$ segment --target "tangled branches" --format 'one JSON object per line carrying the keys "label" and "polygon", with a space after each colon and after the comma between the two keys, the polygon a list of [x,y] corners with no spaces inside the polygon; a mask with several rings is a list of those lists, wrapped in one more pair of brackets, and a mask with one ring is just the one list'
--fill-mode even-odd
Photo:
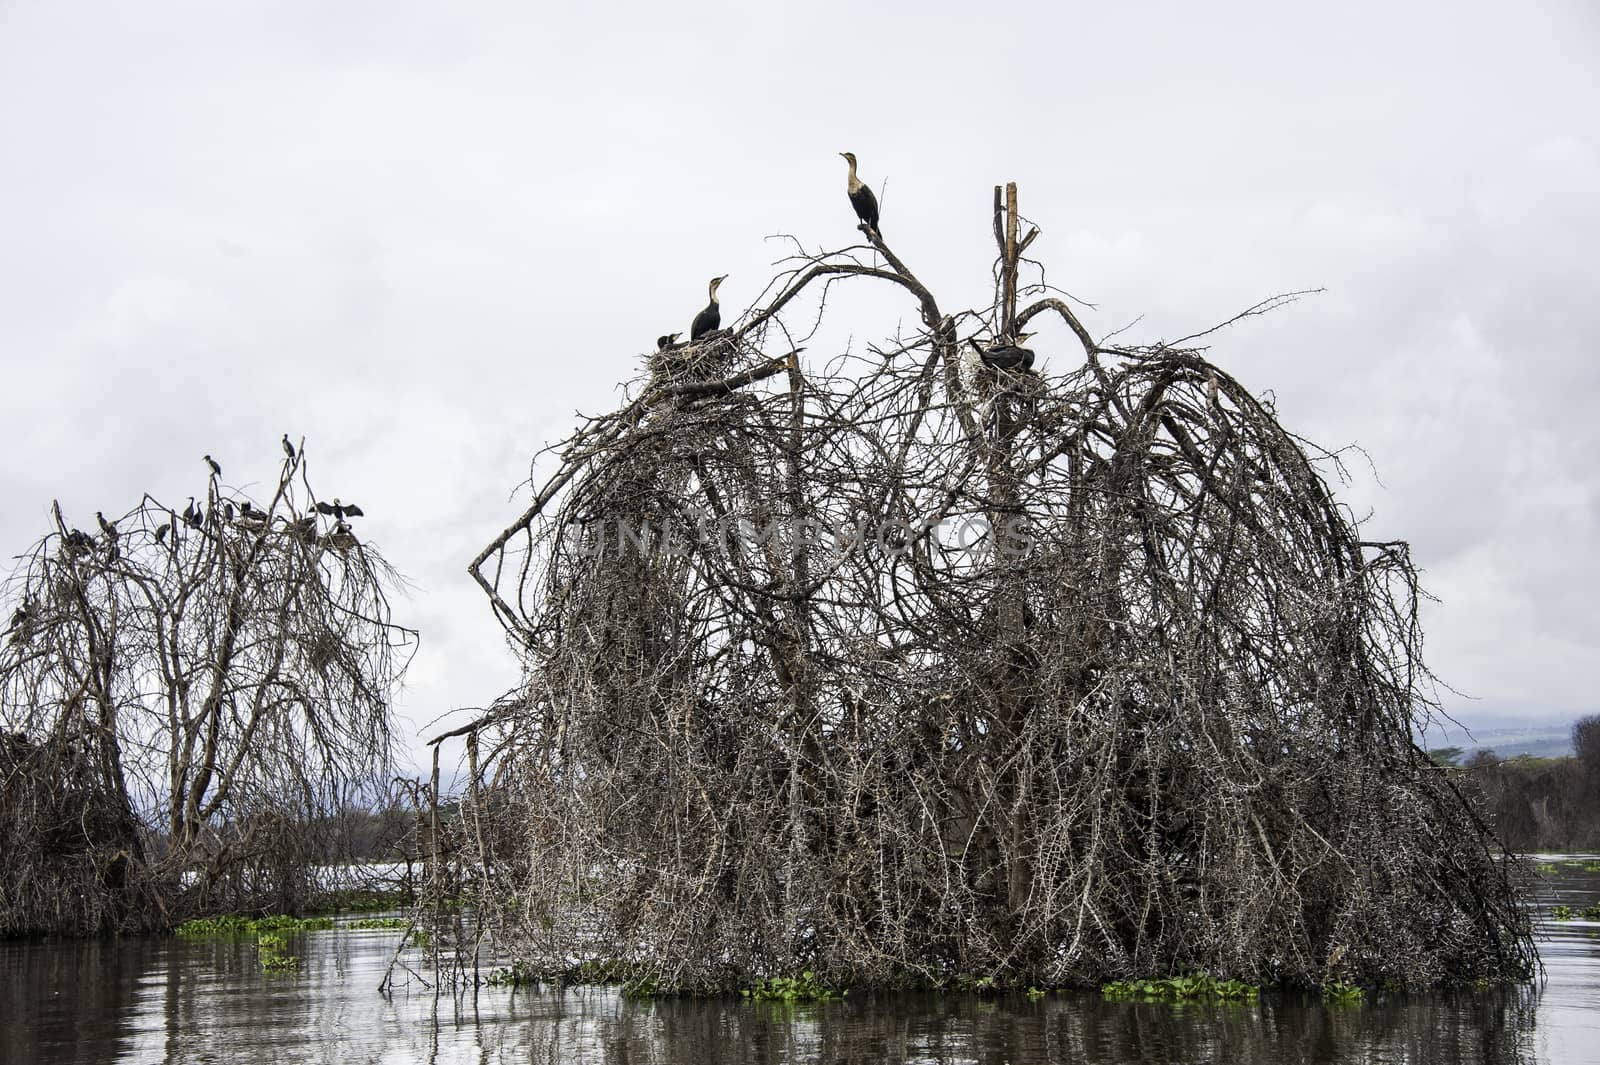
{"label": "tangled branches", "polygon": [[[10,732],[4,759],[4,822],[12,847],[0,903],[0,931],[81,931],[156,923],[176,915],[160,911],[295,905],[304,898],[322,853],[316,831],[363,789],[382,782],[390,745],[389,692],[404,667],[414,635],[390,622],[387,592],[397,577],[342,519],[321,518],[305,477],[304,452],[293,452],[264,505],[210,479],[202,502],[177,513],[149,496],[115,521],[100,516],[95,534],[69,526],[57,506],[54,529],[32,547],[7,587],[12,619],[0,656],[0,720]],[[117,878],[90,894],[92,912],[66,918],[60,904],[80,885],[55,866],[64,860]]]}
{"label": "tangled branches", "polygon": [[[475,781],[461,864],[514,950],[538,973],[569,974],[575,959],[651,986],[708,991],[809,968],[840,984],[944,986],[964,976],[1041,987],[1198,969],[1257,982],[1316,984],[1336,979],[1414,987],[1530,972],[1535,956],[1509,873],[1472,808],[1414,746],[1412,729],[1434,706],[1417,623],[1417,579],[1404,543],[1367,541],[1324,480],[1338,461],[1285,431],[1272,409],[1194,347],[1110,348],[1095,341],[1066,303],[1018,280],[1017,212],[996,193],[996,299],[989,313],[952,316],[872,232],[871,247],[803,258],[736,327],[654,367],[634,400],[560,444],[558,468],[525,515],[484,551],[472,570],[526,657],[527,683],[481,723],[497,744]],[[802,367],[788,316],[809,285],[884,280],[914,297],[924,329],[875,352]],[[961,351],[960,330],[998,339],[1050,320],[1065,326],[1084,349],[1080,366],[1056,355],[1039,375],[990,369]]]}

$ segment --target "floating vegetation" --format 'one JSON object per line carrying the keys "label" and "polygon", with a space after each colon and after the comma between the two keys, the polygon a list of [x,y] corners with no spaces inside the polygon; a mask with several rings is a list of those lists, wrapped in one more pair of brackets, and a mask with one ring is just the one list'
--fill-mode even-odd
{"label": "floating vegetation", "polygon": [[1600,901],[1583,909],[1580,913],[1582,919],[1590,921],[1600,921]]}
{"label": "floating vegetation", "polygon": [[1566,905],[1558,904],[1552,907],[1551,915],[1553,920],[1560,921],[1567,921],[1571,920],[1573,915],[1570,907]]}
{"label": "floating vegetation", "polygon": [[331,917],[296,917],[288,915],[278,915],[256,918],[240,915],[228,915],[220,917],[191,920],[178,926],[175,933],[180,937],[193,939],[208,938],[241,937],[266,933],[298,933],[333,929],[336,925]]}
{"label": "floating vegetation", "polygon": [[831,988],[822,983],[813,971],[805,971],[799,978],[785,977],[774,977],[758,983],[753,987],[742,991],[743,996],[755,1001],[771,1001],[793,1003],[830,1001],[840,998],[844,993]]}
{"label": "floating vegetation", "polygon": [[1109,982],[1101,986],[1101,994],[1108,999],[1130,999],[1154,1001],[1237,1001],[1252,1000],[1258,997],[1259,986],[1237,980],[1219,980],[1208,974],[1200,974],[1167,978]]}
{"label": "floating vegetation", "polygon": [[1327,1003],[1344,1006],[1353,1006],[1362,1004],[1365,999],[1365,991],[1359,986],[1339,981],[1335,981],[1322,986],[1322,997]]}
{"label": "floating vegetation", "polygon": [[515,988],[534,985],[539,982],[538,975],[529,967],[520,962],[507,966],[499,966],[491,970],[486,979],[486,983],[490,986]]}
{"label": "floating vegetation", "polygon": [[403,930],[409,928],[412,922],[408,919],[401,917],[389,917],[385,918],[364,918],[343,924],[342,928],[350,930]]}
{"label": "floating vegetation", "polygon": [[1543,875],[1555,875],[1558,871],[1558,866],[1550,862],[1545,862],[1536,866],[1536,871]]}
{"label": "floating vegetation", "polygon": [[1039,988],[1030,986],[1026,993],[1028,998],[1032,1001],[1038,1001],[1042,999],[1046,996],[1047,992]]}
{"label": "floating vegetation", "polygon": [[297,956],[288,953],[286,935],[276,932],[264,932],[257,937],[258,960],[263,972],[277,972],[292,971],[298,968],[299,960]]}

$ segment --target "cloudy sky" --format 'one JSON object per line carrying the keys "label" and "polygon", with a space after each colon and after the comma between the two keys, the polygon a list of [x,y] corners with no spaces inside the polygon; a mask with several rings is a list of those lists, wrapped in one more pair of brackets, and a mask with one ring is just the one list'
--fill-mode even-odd
{"label": "cloudy sky", "polygon": [[[536,4],[0,0],[0,404],[7,444],[0,466],[0,553],[16,555],[46,528],[52,497],[80,522],[131,506],[145,489],[179,504],[202,485],[207,451],[245,488],[275,475],[280,433],[306,437],[318,492],[361,501],[368,535],[412,581],[396,615],[424,633],[401,703],[409,742],[454,708],[483,704],[515,681],[515,666],[464,564],[519,510],[533,452],[571,427],[574,409],[604,410],[657,333],[686,328],[711,274],[730,273],[724,304],[742,308],[770,275],[777,232],[836,247],[855,238],[838,151],[852,149],[884,196],[884,233],[949,309],[988,301],[990,187],[1017,180],[1054,282],[1091,304],[1090,327],[1144,341],[1188,335],[1276,291],[1322,286],[1326,293],[1220,335],[1212,355],[1257,391],[1274,393],[1287,423],[1320,442],[1367,450],[1345,494],[1378,538],[1409,537],[1437,602],[1427,612],[1432,664],[1457,690],[1446,703],[1464,721],[1563,720],[1599,709],[1600,473],[1600,370],[1600,16],[1590,4],[1345,3],[1304,15],[1283,4]],[[882,297],[846,306],[857,335],[876,338],[914,320],[913,307]]]}

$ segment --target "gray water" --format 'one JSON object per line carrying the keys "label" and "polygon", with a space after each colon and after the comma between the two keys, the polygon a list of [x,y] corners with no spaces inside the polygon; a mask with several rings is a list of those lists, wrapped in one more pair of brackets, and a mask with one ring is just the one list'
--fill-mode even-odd
{"label": "gray water", "polygon": [[[251,942],[135,938],[98,942],[0,943],[0,1065],[83,1063],[537,1063],[873,1063],[1226,1062],[1587,1063],[1600,1061],[1600,923],[1575,921],[1540,924],[1544,980],[1518,988],[1373,1000],[1361,1006],[1331,1006],[1309,996],[1264,994],[1256,1003],[1221,1006],[1107,1002],[1094,993],[989,999],[972,996],[849,996],[840,1002],[798,1007],[726,1001],[633,1001],[601,988],[536,993],[484,987],[476,996],[435,995],[415,982],[385,998],[376,991],[395,943],[395,932],[332,931],[292,937],[301,968],[290,974],[264,974]],[[1541,913],[1560,902],[1578,909],[1600,900],[1600,875],[1561,864],[1540,895]]]}

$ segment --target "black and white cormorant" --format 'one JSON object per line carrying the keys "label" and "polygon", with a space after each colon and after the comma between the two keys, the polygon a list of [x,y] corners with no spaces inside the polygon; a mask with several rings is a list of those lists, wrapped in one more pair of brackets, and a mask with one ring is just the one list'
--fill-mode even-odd
{"label": "black and white cormorant", "polygon": [[362,509],[353,504],[344,504],[336,497],[331,504],[320,501],[315,504],[315,509],[321,514],[334,516],[342,524],[345,517],[360,517],[365,515]]}
{"label": "black and white cormorant", "polygon": [[849,199],[860,221],[881,237],[881,231],[879,227],[879,208],[874,192],[857,176],[857,161],[852,152],[841,152],[841,156],[848,162],[847,192]]}
{"label": "black and white cormorant", "polygon": [[102,532],[106,536],[108,540],[115,540],[119,534],[113,522],[110,522],[104,517],[103,512],[97,511],[96,514],[97,521]]}
{"label": "black and white cormorant", "polygon": [[690,341],[697,341],[706,335],[718,329],[720,325],[720,311],[717,295],[718,288],[728,275],[713,278],[709,283],[709,303],[693,320],[690,332]]}
{"label": "black and white cormorant", "polygon": [[681,333],[672,333],[658,337],[658,351],[664,351],[676,345]]}
{"label": "black and white cormorant", "polygon": [[[993,369],[1031,371],[1035,358],[1034,351],[1019,345],[1034,334],[1028,333],[1019,333],[1012,341],[1003,341],[985,349],[979,348],[980,359],[984,365]],[[972,343],[977,347],[975,339]]]}
{"label": "black and white cormorant", "polygon": [[296,450],[285,432],[281,441],[283,449],[288,459],[292,462],[296,457]]}
{"label": "black and white cormorant", "polygon": [[219,463],[208,454],[202,456],[211,469],[213,476],[220,477],[222,470]]}

